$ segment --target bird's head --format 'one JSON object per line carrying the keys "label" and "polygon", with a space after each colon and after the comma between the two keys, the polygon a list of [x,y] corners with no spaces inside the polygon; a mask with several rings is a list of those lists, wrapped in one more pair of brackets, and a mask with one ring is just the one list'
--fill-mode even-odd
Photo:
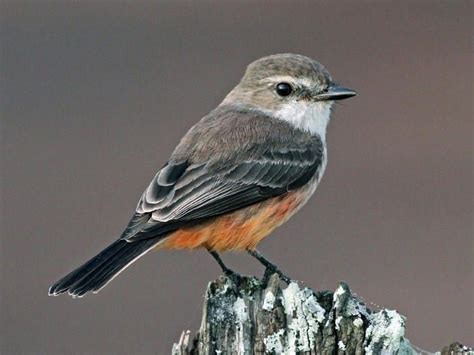
{"label": "bird's head", "polygon": [[335,83],[327,70],[320,63],[303,55],[291,54],[277,54],[261,58],[249,64],[240,82],[226,97],[222,104],[239,104],[258,109],[289,122],[301,128],[309,130],[320,129],[319,126],[326,126],[328,121],[331,107],[335,101],[345,99],[356,95],[355,91],[340,86]]}

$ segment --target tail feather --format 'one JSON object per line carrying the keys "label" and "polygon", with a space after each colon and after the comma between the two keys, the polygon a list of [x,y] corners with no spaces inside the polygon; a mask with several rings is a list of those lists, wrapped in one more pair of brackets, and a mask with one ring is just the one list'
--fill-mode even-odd
{"label": "tail feather", "polygon": [[55,296],[67,292],[74,297],[81,297],[88,292],[97,292],[128,266],[151,249],[161,241],[153,238],[135,242],[128,242],[124,240],[117,240],[87,262],[58,281],[49,288],[49,295]]}
{"label": "tail feather", "polygon": [[74,270],[58,281],[50,287],[49,292],[50,295],[58,295],[65,292],[69,290],[71,286],[79,281],[90,273],[100,265],[104,260],[108,260],[111,256],[115,254],[121,245],[115,242],[106,248],[100,252],[100,253],[78,268]]}

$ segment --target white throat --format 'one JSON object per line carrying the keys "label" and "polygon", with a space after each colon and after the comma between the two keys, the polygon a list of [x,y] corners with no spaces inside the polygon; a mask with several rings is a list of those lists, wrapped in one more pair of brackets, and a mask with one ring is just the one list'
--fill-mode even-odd
{"label": "white throat", "polygon": [[277,110],[274,114],[278,118],[288,122],[295,127],[310,132],[310,133],[319,135],[323,141],[325,141],[326,129],[330,119],[331,108],[332,104],[331,102],[319,102],[297,101],[293,101],[284,105],[281,109]]}

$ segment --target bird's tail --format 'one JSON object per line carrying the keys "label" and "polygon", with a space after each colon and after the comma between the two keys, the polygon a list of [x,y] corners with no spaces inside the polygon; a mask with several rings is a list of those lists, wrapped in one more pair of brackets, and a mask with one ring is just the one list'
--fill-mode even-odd
{"label": "bird's tail", "polygon": [[160,242],[162,239],[147,239],[134,242],[129,242],[119,239],[110,245],[93,258],[58,281],[49,288],[49,295],[56,296],[66,292],[75,297],[81,297],[89,291],[96,293],[128,266],[145,254]]}

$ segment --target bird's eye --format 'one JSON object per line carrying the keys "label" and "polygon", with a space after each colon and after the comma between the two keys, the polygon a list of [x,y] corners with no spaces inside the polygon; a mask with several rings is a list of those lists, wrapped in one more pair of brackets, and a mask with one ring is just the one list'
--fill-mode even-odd
{"label": "bird's eye", "polygon": [[277,94],[280,96],[284,97],[289,95],[292,93],[293,89],[291,85],[285,82],[280,82],[282,83],[277,84],[276,89]]}

